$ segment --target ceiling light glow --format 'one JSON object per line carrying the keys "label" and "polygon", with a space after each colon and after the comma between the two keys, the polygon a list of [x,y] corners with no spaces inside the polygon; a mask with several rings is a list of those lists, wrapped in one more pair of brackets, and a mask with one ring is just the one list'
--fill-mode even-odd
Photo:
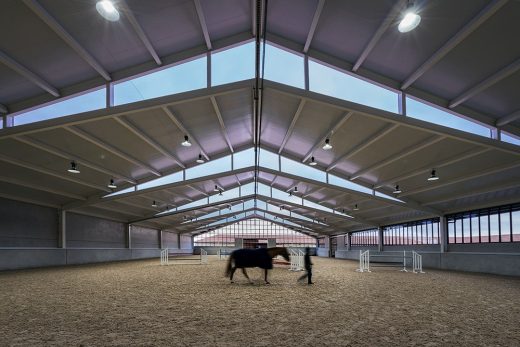
{"label": "ceiling light glow", "polygon": [[101,16],[109,21],[118,21],[120,17],[119,12],[110,0],[103,0],[102,1],[98,1],[96,4],[96,9]]}

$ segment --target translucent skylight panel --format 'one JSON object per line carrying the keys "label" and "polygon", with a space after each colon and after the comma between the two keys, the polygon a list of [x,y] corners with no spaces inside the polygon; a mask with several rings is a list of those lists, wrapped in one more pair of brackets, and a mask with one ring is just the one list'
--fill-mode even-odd
{"label": "translucent skylight panel", "polygon": [[212,160],[207,162],[185,170],[187,180],[205,176],[211,175],[228,171],[231,171],[231,155],[229,155],[218,159]]}
{"label": "translucent skylight panel", "polygon": [[284,192],[275,188],[272,188],[272,197],[281,200],[300,205],[302,204],[302,200],[300,197],[293,195],[289,195],[289,193],[288,192]]}
{"label": "translucent skylight panel", "polygon": [[266,44],[264,78],[270,80],[304,89],[304,61],[303,57],[268,44]]}
{"label": "translucent skylight panel", "polygon": [[254,78],[255,74],[255,42],[251,42],[245,44],[211,54],[211,82],[213,86]]}
{"label": "translucent skylight panel", "polygon": [[195,207],[197,207],[208,204],[207,203],[207,198],[203,198],[178,207],[177,208],[178,211],[180,211]]}
{"label": "translucent skylight panel", "polygon": [[471,133],[486,137],[490,137],[490,129],[474,122],[470,121],[434,107],[433,107],[409,97],[406,97],[406,104],[407,116],[422,120],[428,122]]}
{"label": "translucent skylight panel", "polygon": [[207,87],[206,56],[194,60],[147,74],[143,76],[128,80],[114,85],[114,104],[119,105],[169,95]]}
{"label": "translucent skylight panel", "polygon": [[263,195],[269,197],[270,197],[271,193],[271,191],[270,187],[264,184],[259,183],[258,186],[258,194]]}
{"label": "translucent skylight panel", "polygon": [[303,205],[306,206],[324,211],[333,213],[333,211],[332,209],[321,205],[308,200],[303,200]]}
{"label": "translucent skylight panel", "polygon": [[252,148],[236,153],[233,154],[233,166],[235,170],[240,169],[246,167],[250,167],[255,165],[254,148]]}
{"label": "translucent skylight panel", "polygon": [[398,113],[398,94],[395,92],[377,85],[352,76],[313,61],[309,61],[309,88],[311,91],[342,99],[395,113]]}
{"label": "translucent skylight panel", "polygon": [[241,196],[251,195],[255,193],[254,192],[255,188],[253,183],[249,183],[251,184],[248,184],[241,186]]}
{"label": "translucent skylight panel", "polygon": [[256,199],[258,200],[256,200],[257,206],[257,208],[265,210],[267,209],[267,203],[261,200]]}
{"label": "translucent skylight panel", "polygon": [[361,192],[369,194],[372,194],[372,190],[370,189],[342,178],[329,174],[328,177],[329,180],[329,184],[334,185],[345,188]]}
{"label": "translucent skylight panel", "polygon": [[326,182],[326,173],[317,169],[313,168],[308,165],[303,164],[287,158],[281,157],[281,171],[287,173],[315,180],[322,182]]}
{"label": "translucent skylight panel", "polygon": [[278,155],[263,149],[260,149],[259,156],[260,154],[260,166],[271,169],[279,171],[279,157]]}
{"label": "translucent skylight panel", "polygon": [[514,137],[504,132],[502,132],[501,135],[501,140],[505,142],[510,143],[515,145],[520,146],[520,138]]}
{"label": "translucent skylight panel", "polygon": [[152,180],[142,184],[139,184],[137,187],[138,190],[146,189],[148,188],[160,186],[173,183],[182,181],[183,179],[183,175],[182,171],[175,173]]}
{"label": "translucent skylight panel", "polygon": [[255,207],[255,201],[252,199],[247,201],[243,204],[243,208],[246,209],[250,209]]}
{"label": "translucent skylight panel", "polygon": [[230,199],[232,199],[236,198],[240,196],[239,188],[238,187],[230,190],[223,191],[221,196],[220,194],[215,194],[209,197],[209,203],[212,203]]}
{"label": "translucent skylight panel", "polygon": [[103,197],[108,197],[118,195],[135,191],[135,186],[131,186],[131,187],[126,188],[122,190],[117,191],[106,195]]}
{"label": "translucent skylight panel", "polygon": [[403,201],[396,198],[392,196],[381,193],[377,191],[375,191],[375,195],[381,197],[392,200],[397,201],[403,203],[404,203]]}
{"label": "translucent skylight panel", "polygon": [[62,101],[58,101],[50,105],[19,114],[14,117],[14,125],[21,125],[70,115],[105,108],[106,106],[106,89],[104,88],[66,99]]}

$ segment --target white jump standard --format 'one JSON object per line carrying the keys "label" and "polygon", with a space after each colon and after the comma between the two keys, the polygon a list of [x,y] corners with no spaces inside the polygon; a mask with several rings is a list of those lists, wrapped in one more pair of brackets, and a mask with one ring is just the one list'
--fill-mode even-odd
{"label": "white jump standard", "polygon": [[170,254],[168,248],[162,250],[160,255],[161,265],[170,265],[170,262],[174,263],[178,261],[180,265],[181,264],[208,264],[208,256],[207,251],[201,248],[200,250],[200,254],[199,258],[192,258],[194,257],[189,258],[181,257],[185,254],[176,254],[174,253]]}
{"label": "white jump standard", "polygon": [[422,269],[422,256],[414,251],[395,251],[379,252],[375,251],[371,252],[368,250],[363,253],[360,249],[359,268],[355,271],[360,272],[371,272],[370,267],[399,267],[401,272],[408,272],[407,267],[407,260],[412,259],[412,273],[424,273]]}

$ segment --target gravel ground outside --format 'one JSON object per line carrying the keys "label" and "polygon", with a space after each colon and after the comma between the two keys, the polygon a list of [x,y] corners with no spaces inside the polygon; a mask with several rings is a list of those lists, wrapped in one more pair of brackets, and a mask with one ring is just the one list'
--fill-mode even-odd
{"label": "gravel ground outside", "polygon": [[254,283],[249,285],[241,272],[236,271],[234,284],[224,277],[225,262],[210,256],[208,265],[181,265],[159,266],[159,259],[127,262],[17,271],[0,273],[0,346],[32,346],[49,345],[72,346],[130,345],[207,346],[520,346],[520,278],[430,270],[426,269],[426,274],[401,273],[396,269],[377,269],[371,273],[356,273],[357,262],[313,257],[315,285],[296,282],[300,274],[278,267],[270,272],[271,285],[263,285],[263,272],[259,269],[247,270]]}

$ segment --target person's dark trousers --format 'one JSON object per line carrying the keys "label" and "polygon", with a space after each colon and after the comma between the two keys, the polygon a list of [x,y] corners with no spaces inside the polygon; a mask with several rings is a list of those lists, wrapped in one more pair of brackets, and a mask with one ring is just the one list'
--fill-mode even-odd
{"label": "person's dark trousers", "polygon": [[306,273],[299,278],[299,281],[305,279],[303,278],[307,277],[308,284],[312,284],[312,268],[306,268]]}

